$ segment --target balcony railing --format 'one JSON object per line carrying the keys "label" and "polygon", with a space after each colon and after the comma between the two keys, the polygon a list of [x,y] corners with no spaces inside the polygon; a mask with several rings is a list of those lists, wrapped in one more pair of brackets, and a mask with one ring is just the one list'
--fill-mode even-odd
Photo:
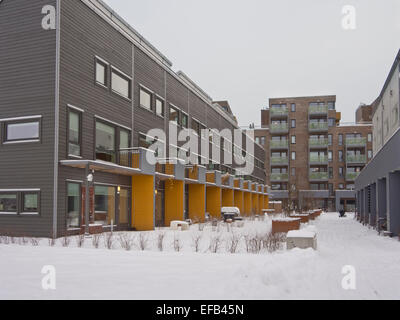
{"label": "balcony railing", "polygon": [[328,180],[329,178],[328,172],[310,172],[310,180],[314,180],[319,181],[324,180]]}
{"label": "balcony railing", "polygon": [[272,123],[270,127],[270,131],[273,133],[284,133],[288,132],[289,128],[289,127],[287,123],[282,123],[278,124],[276,123]]}
{"label": "balcony railing", "polygon": [[328,146],[328,139],[311,139],[310,138],[309,143],[310,148],[327,148]]}
{"label": "balcony railing", "polygon": [[346,162],[347,160],[347,163],[364,164],[366,163],[367,159],[366,160],[366,155],[347,155]]}
{"label": "balcony railing", "polygon": [[309,125],[309,131],[313,132],[322,131],[328,131],[329,125],[328,127],[328,122],[310,122]]}
{"label": "balcony railing", "polygon": [[288,165],[289,161],[287,157],[271,157],[270,159],[271,165]]}
{"label": "balcony railing", "polygon": [[326,156],[314,156],[310,155],[310,160],[309,160],[311,164],[327,164],[328,162],[328,157]]}
{"label": "balcony railing", "polygon": [[324,106],[310,106],[309,109],[309,114],[312,115],[323,115],[328,113],[328,106],[326,105]]}
{"label": "balcony railing", "polygon": [[271,117],[277,117],[288,116],[289,111],[287,107],[275,107],[270,109],[270,113]]}
{"label": "balcony railing", "polygon": [[275,140],[271,140],[270,143],[270,148],[273,149],[287,149],[289,145],[287,140],[281,140],[279,141]]}
{"label": "balcony railing", "polygon": [[349,147],[365,147],[367,143],[367,139],[362,137],[358,138],[347,138],[346,141],[346,146]]}
{"label": "balcony railing", "polygon": [[346,175],[346,180],[349,181],[355,181],[359,175],[361,173],[359,172],[347,172]]}
{"label": "balcony railing", "polygon": [[271,176],[271,181],[277,182],[278,181],[287,181],[289,180],[289,176],[288,173],[272,173]]}

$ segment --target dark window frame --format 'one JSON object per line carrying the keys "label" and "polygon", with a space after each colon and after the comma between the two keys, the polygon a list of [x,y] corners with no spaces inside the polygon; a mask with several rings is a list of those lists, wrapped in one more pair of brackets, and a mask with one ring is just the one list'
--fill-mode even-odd
{"label": "dark window frame", "polygon": [[[153,99],[154,93],[148,89],[141,85],[139,85],[139,106],[144,109],[152,113],[153,113],[155,108],[153,105]],[[150,97],[150,109],[143,105],[142,102],[141,97],[141,93],[142,91],[149,95]]]}
{"label": "dark window frame", "polygon": [[12,215],[16,216],[19,215],[20,206],[19,201],[18,191],[0,191],[0,195],[15,195],[16,197],[16,211],[10,211],[0,210],[0,215],[4,214],[8,215]]}
{"label": "dark window frame", "polygon": [[[16,118],[15,120],[10,120],[4,121],[1,123],[2,129],[2,143],[4,144],[21,143],[41,143],[42,139],[42,117],[31,117],[33,118],[26,117],[28,118],[20,119]],[[8,134],[7,130],[9,125],[29,123],[35,123],[37,122],[38,124],[38,133],[39,137],[37,138],[12,139],[8,139]]]}
{"label": "dark window frame", "polygon": [[[66,210],[65,221],[67,230],[72,230],[79,229],[83,226],[82,221],[82,215],[84,214],[82,210],[82,201],[83,199],[82,194],[83,186],[83,182],[71,181],[67,180],[65,185],[66,187],[65,206]],[[79,215],[79,227],[69,227],[68,222],[68,185],[71,184],[79,185],[79,202],[78,200],[79,207],[79,211],[78,209]]]}
{"label": "dark window frame", "polygon": [[[30,189],[25,190],[21,189],[23,190],[7,191],[0,191],[1,196],[2,195],[15,195],[16,197],[16,211],[6,211],[0,210],[0,215],[25,216],[40,217],[41,215],[41,190],[28,190]],[[25,201],[24,196],[31,194],[37,195],[37,202],[38,210],[34,212],[24,210],[25,203],[23,202]]]}
{"label": "dark window frame", "polygon": [[[105,89],[108,89],[109,87],[110,81],[110,72],[109,70],[110,64],[103,59],[99,57],[96,56],[95,58],[94,67],[94,72],[95,76],[94,79],[95,85],[97,85]],[[105,79],[105,83],[102,83],[97,80],[97,64],[102,65],[105,69],[105,76],[104,74]]]}
{"label": "dark window frame", "polygon": [[[68,106],[67,111],[67,156],[70,158],[82,158],[82,150],[83,140],[82,136],[83,124],[83,111],[80,111],[75,108]],[[79,155],[75,155],[71,154],[69,149],[70,139],[70,117],[71,113],[75,113],[79,115],[79,139],[78,137],[80,149],[80,153]]]}
{"label": "dark window frame", "polygon": [[[169,106],[168,120],[171,124],[171,122],[176,124],[177,126],[181,126],[181,122],[180,120],[181,118],[180,113],[180,109],[177,107],[171,104]],[[176,122],[172,120],[171,119],[171,109],[175,111],[177,113],[178,117],[177,122]]]}
{"label": "dark window frame", "polygon": [[[154,108],[155,110],[155,114],[159,117],[164,119],[165,117],[165,100],[157,95],[155,97]],[[157,103],[158,101],[161,102],[162,106],[162,114],[159,114],[157,110]]]}
{"label": "dark window frame", "polygon": [[[124,73],[115,67],[113,66],[111,66],[110,77],[110,88],[112,93],[128,101],[131,101],[132,99],[132,77]],[[112,78],[113,74],[115,74],[128,82],[128,89],[129,87],[128,97],[121,93],[113,89],[113,83]]]}
{"label": "dark window frame", "polygon": [[[20,214],[22,215],[26,214],[35,215],[40,215],[41,209],[41,192],[39,191],[21,191],[20,194]],[[31,211],[25,210],[25,195],[36,195],[37,197],[37,210],[35,211]]]}

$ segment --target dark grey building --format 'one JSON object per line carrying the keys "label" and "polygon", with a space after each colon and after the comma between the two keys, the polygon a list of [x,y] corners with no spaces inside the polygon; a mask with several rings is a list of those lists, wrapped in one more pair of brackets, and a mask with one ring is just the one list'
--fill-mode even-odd
{"label": "dark grey building", "polygon": [[[152,166],[146,162],[146,149],[156,140],[169,147],[173,144],[168,135],[171,122],[180,129],[195,129],[199,143],[208,143],[211,150],[216,144],[201,133],[204,128],[238,130],[237,121],[226,106],[216,103],[199,87],[182,72],[174,72],[170,61],[100,0],[2,0],[0,7],[0,232],[43,237],[55,237],[82,232],[88,218],[93,230],[121,229],[146,230],[165,225],[171,220],[204,215],[204,211],[213,212],[222,204],[245,205],[239,198],[246,192],[257,194],[250,207],[260,210],[266,195],[264,164],[265,150],[256,143],[254,154],[250,155],[256,164],[253,173],[246,176],[235,176],[236,165],[223,165],[219,163],[203,164],[199,153],[199,165],[185,166],[169,163],[172,154],[165,153],[166,161]],[[153,128],[163,129],[167,133],[165,141],[147,134]],[[224,189],[235,191],[238,198],[234,201]],[[172,146],[178,151],[185,151],[184,142]],[[216,191],[218,201],[212,202],[207,197]],[[239,153],[247,155],[245,143]],[[223,147],[217,145],[219,152],[223,154]],[[193,194],[202,200],[198,204]],[[179,201],[170,200],[178,195]],[[247,140],[243,132],[242,141]],[[200,185],[205,189],[192,187]]]}
{"label": "dark grey building", "polygon": [[393,64],[383,88],[379,96],[373,104],[373,142],[374,156],[370,163],[366,166],[359,176],[356,181],[357,203],[357,211],[359,220],[366,224],[372,225],[381,231],[385,231],[392,235],[400,235],[400,229],[400,121],[399,108],[400,86],[399,80],[400,56],[400,50]]}

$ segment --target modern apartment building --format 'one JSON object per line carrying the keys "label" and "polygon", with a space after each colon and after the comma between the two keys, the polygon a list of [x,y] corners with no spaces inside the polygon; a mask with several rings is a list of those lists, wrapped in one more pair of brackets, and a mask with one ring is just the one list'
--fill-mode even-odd
{"label": "modern apartment building", "polygon": [[254,134],[257,142],[264,146],[266,152],[267,184],[271,186],[271,199],[282,201],[286,204],[290,203],[301,208],[310,207],[319,207],[337,211],[342,205],[348,210],[355,210],[355,201],[354,182],[361,170],[372,157],[372,139],[371,106],[361,106],[357,109],[356,116],[357,122],[353,124],[341,124],[341,113],[336,111],[336,96],[312,96],[308,97],[284,98],[270,99],[269,106],[261,111],[261,128],[256,129]]}
{"label": "modern apartment building", "polygon": [[[203,220],[206,213],[219,218],[222,206],[238,206],[244,214],[259,213],[268,206],[268,199],[264,168],[265,150],[240,131],[239,142],[217,131],[226,130],[231,133],[239,128],[227,102],[215,102],[198,86],[182,72],[174,72],[170,61],[100,0],[75,0],[71,1],[49,0],[2,0],[0,7],[0,232],[45,237],[56,237],[90,231],[117,230],[151,230],[159,226],[168,226],[171,221],[184,219]],[[203,152],[196,154],[186,148],[185,142],[173,139],[169,128],[176,130],[192,129],[195,141],[210,153],[220,154],[222,161],[208,161]],[[157,163],[149,161],[149,149],[154,142],[166,147]],[[248,163],[254,163],[254,170],[243,175],[242,164],[233,161],[238,154]],[[189,153],[195,159],[189,164],[184,164],[176,159]],[[159,129],[165,132],[165,137],[148,135],[151,129]]]}
{"label": "modern apartment building", "polygon": [[381,231],[386,231],[392,235],[400,235],[400,199],[399,195],[400,187],[400,119],[399,108],[400,86],[399,78],[400,74],[400,51],[399,51],[392,66],[379,97],[374,101],[372,113],[373,119],[373,148],[374,156],[370,163],[363,170],[356,180],[357,202],[357,209],[358,217],[362,222],[375,227]]}

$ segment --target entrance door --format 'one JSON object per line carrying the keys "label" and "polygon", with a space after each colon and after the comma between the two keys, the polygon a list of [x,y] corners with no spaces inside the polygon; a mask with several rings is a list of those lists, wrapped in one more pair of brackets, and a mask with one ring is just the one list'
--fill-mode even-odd
{"label": "entrance door", "polygon": [[119,219],[118,224],[124,226],[129,225],[131,208],[130,203],[130,190],[128,189],[122,189],[120,190],[119,199]]}

